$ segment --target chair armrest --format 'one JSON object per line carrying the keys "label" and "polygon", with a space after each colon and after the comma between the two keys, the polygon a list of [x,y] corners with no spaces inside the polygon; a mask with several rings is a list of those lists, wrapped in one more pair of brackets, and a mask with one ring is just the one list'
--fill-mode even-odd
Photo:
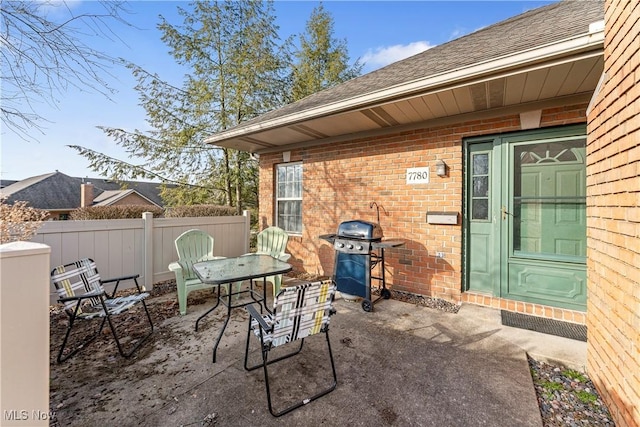
{"label": "chair armrest", "polygon": [[267,331],[271,331],[272,327],[268,325],[262,316],[255,308],[253,305],[249,305],[245,307],[248,313],[249,313],[252,318],[256,319],[261,326],[263,330]]}
{"label": "chair armrest", "polygon": [[134,280],[135,282],[138,293],[142,293],[144,289],[141,289],[139,284],[136,279],[139,278],[140,274],[133,274],[135,275],[124,276],[102,280],[101,279],[101,284],[106,284],[115,282],[116,283],[113,290],[111,294],[106,294],[109,299],[114,298],[118,290],[118,287],[121,281],[130,280]]}
{"label": "chair armrest", "polygon": [[[273,257],[283,262],[287,262],[290,258],[291,254],[286,253],[282,253],[282,254]],[[250,255],[259,255],[261,254],[273,256],[270,253],[257,251],[258,252],[252,253],[248,253],[241,256]]]}
{"label": "chair armrest", "polygon": [[108,283],[117,282],[125,280],[130,280],[134,279],[139,278],[140,275],[139,274],[135,274],[135,275],[124,276],[120,277],[107,279],[105,280],[101,280],[101,281],[103,284]]}
{"label": "chair armrest", "polygon": [[66,297],[58,299],[58,302],[62,303],[70,301],[78,300],[79,301],[85,299],[97,297],[102,296],[107,294],[103,291],[93,291],[95,292],[86,293],[82,295]]}
{"label": "chair armrest", "polygon": [[284,253],[278,257],[279,260],[283,262],[287,262],[290,259],[291,255],[292,254]]}
{"label": "chair armrest", "polygon": [[200,258],[195,262],[199,262],[213,260],[224,259],[227,257],[221,256],[208,256],[208,255]]}
{"label": "chair armrest", "polygon": [[173,272],[177,272],[182,270],[183,269],[181,265],[177,262],[173,262],[169,264],[168,269]]}

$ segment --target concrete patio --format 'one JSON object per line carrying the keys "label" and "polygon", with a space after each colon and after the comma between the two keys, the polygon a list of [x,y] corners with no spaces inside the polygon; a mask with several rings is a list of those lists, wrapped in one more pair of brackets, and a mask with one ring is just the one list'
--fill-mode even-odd
{"label": "concrete patio", "polygon": [[[172,316],[159,323],[153,340],[132,360],[121,359],[113,346],[105,346],[106,355],[92,354],[89,348],[61,366],[52,366],[52,407],[61,426],[87,425],[154,426],[218,425],[223,426],[272,425],[384,425],[449,426],[542,426],[541,419],[526,356],[527,352],[539,360],[549,360],[576,368],[584,368],[587,343],[501,326],[499,311],[465,304],[454,314],[395,300],[381,300],[371,313],[364,312],[359,304],[341,299],[336,300],[337,314],[332,318],[330,334],[339,383],[333,392],[283,417],[275,418],[268,411],[262,369],[246,373],[243,363],[247,316],[244,310],[236,310],[218,349],[217,363],[211,363],[212,346],[224,309],[218,308],[202,325],[200,332],[193,332],[194,320],[214,302],[209,293],[206,298],[189,305],[187,316]],[[330,371],[317,371],[316,366],[329,367],[324,337],[314,337],[306,341],[301,355],[271,366],[274,405],[295,393],[299,395],[330,382]],[[58,380],[63,376],[78,374],[77,389],[68,391]],[[151,304],[174,305],[175,294],[152,298]],[[257,340],[252,340],[252,360],[258,360]]]}

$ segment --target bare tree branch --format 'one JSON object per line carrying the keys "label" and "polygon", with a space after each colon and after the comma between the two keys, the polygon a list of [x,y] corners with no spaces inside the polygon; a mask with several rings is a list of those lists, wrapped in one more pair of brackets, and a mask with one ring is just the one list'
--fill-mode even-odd
{"label": "bare tree branch", "polygon": [[75,13],[66,1],[2,1],[0,12],[1,16],[0,39],[2,46],[2,89],[0,111],[4,127],[26,140],[36,140],[30,131],[36,129],[42,134],[42,126],[48,120],[38,112],[39,104],[46,103],[53,107],[57,105],[57,98],[71,87],[101,94],[108,98],[115,92],[109,85],[108,79],[113,77],[109,69],[116,65],[121,65],[121,61],[89,46],[90,38],[96,37],[122,41],[112,28],[114,21],[124,25],[129,25],[121,16],[127,12],[122,1],[98,1],[102,10],[96,13]]}

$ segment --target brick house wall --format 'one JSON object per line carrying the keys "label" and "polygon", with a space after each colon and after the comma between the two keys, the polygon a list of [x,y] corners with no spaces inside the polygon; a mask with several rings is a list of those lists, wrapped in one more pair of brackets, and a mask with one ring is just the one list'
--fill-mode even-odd
{"label": "brick house wall", "polygon": [[[301,236],[289,236],[288,251],[295,270],[320,275],[331,275],[333,271],[334,253],[332,246],[317,236],[335,232],[340,222],[352,219],[376,220],[376,210],[369,207],[375,201],[380,207],[380,222],[386,238],[406,239],[406,246],[385,251],[387,282],[392,284],[392,289],[445,299],[454,302],[459,302],[467,295],[461,293],[462,263],[463,138],[521,130],[519,114],[398,133],[291,151],[290,162],[303,161],[303,231]],[[274,224],[274,185],[276,164],[284,162],[282,153],[260,155],[260,228]],[[546,127],[586,122],[586,104],[548,108],[542,112],[541,127]],[[426,211],[454,211],[460,213],[458,225],[441,225],[427,224]],[[406,185],[406,168],[426,166],[430,168],[430,184]],[[467,301],[491,306],[509,303],[499,298],[479,297]],[[439,178],[435,173],[436,160],[442,160],[448,165],[448,176]],[[570,310],[556,310],[560,319],[565,311],[569,320],[584,323],[584,314],[576,312],[574,317],[570,316]],[[533,312],[534,304],[523,305],[511,309]],[[444,258],[436,258],[436,251],[444,253]]]}
{"label": "brick house wall", "polygon": [[618,427],[640,426],[640,36],[640,4],[635,0],[606,1],[605,12],[605,57],[604,68],[606,80],[589,113],[588,121],[587,166],[587,264],[588,290],[587,314],[588,338],[587,370],[608,407]]}

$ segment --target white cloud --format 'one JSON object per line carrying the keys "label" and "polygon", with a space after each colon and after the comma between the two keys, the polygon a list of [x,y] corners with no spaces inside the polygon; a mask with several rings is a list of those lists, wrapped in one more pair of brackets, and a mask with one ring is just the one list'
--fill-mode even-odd
{"label": "white cloud", "polygon": [[419,41],[417,42],[413,42],[406,45],[396,45],[384,47],[378,47],[375,49],[369,49],[360,60],[365,63],[365,68],[369,70],[369,71],[383,67],[389,64],[409,57],[424,51],[435,46],[425,41]]}

